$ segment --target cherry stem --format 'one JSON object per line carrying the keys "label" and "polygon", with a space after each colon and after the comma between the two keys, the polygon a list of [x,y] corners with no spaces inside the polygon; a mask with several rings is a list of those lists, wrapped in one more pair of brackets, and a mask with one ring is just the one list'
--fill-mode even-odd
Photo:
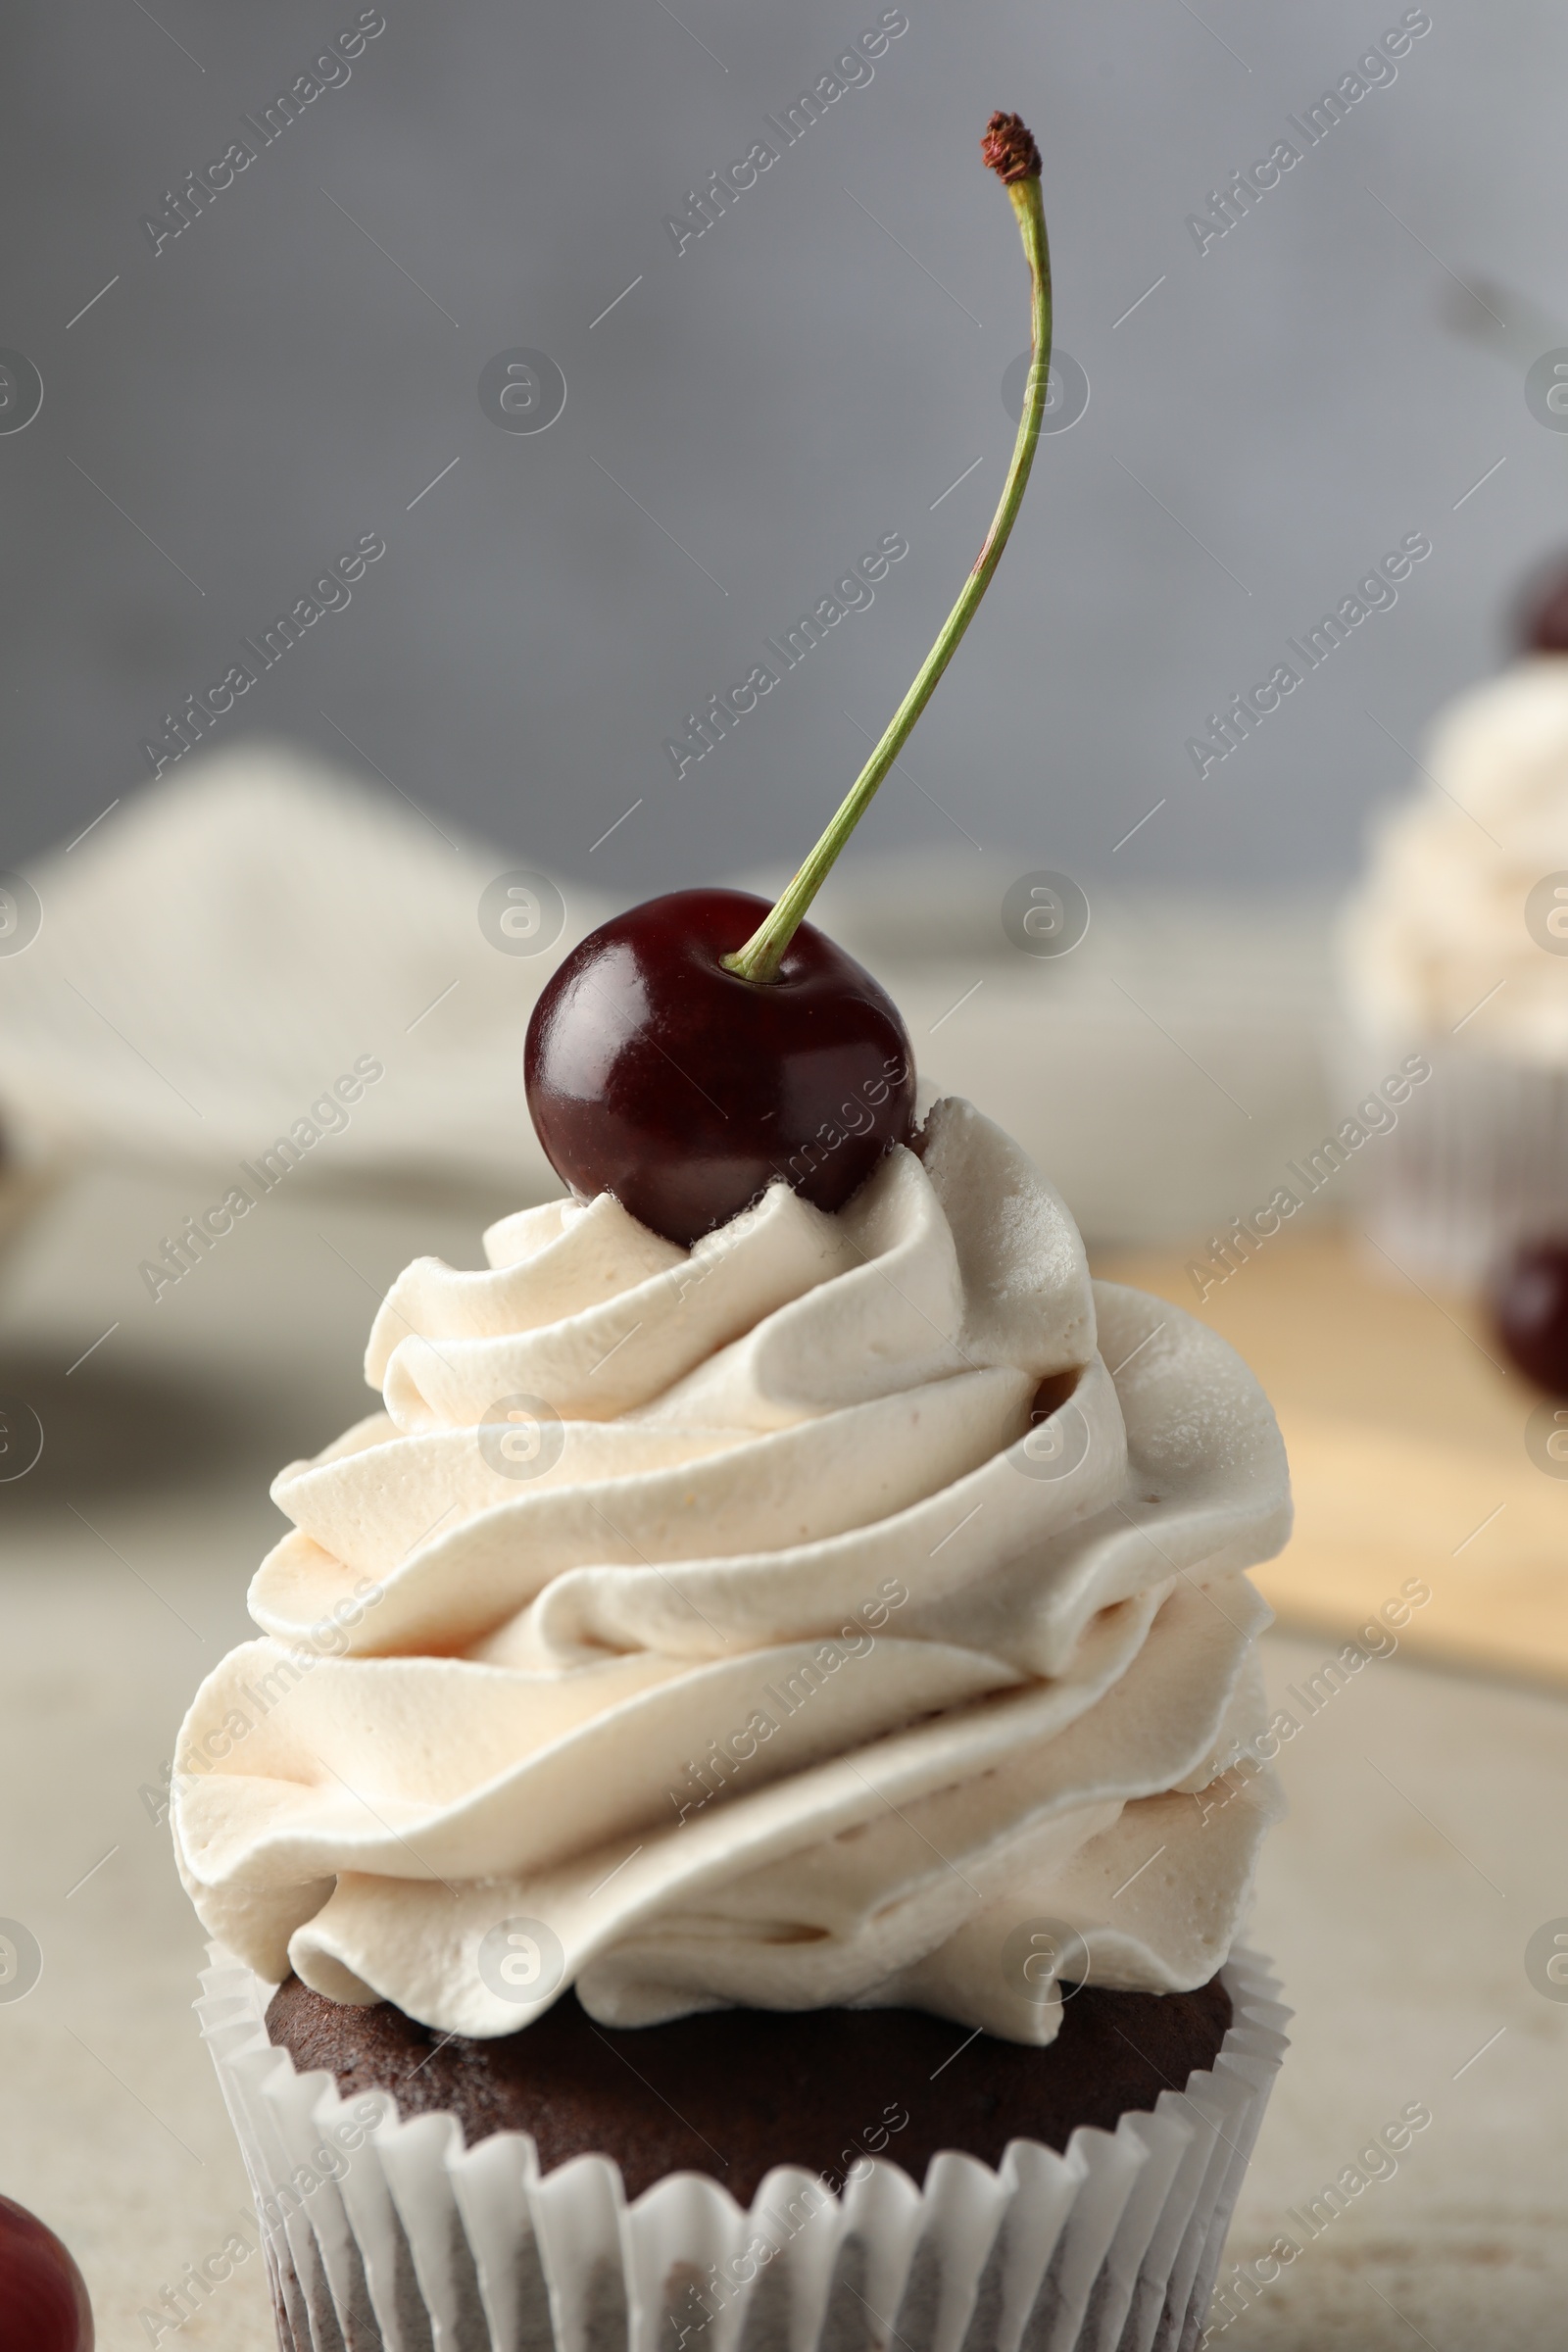
{"label": "cherry stem", "polygon": [[772,982],[795,932],[855,827],[893,764],[945,670],[986,592],[1008,538],[1029,478],[1048,394],[1052,326],[1050,263],[1038,163],[1034,171],[1007,182],[1031,274],[1031,362],[1017,436],[1001,499],[982,549],[926,660],[857,780],[819,839],[762,923],[739,951],[722,958],[725,968],[752,982]]}

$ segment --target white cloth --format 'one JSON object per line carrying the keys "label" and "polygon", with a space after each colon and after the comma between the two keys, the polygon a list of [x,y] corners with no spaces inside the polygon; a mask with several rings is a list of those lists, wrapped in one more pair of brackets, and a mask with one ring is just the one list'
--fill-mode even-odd
{"label": "white cloth", "polygon": [[523,1092],[523,1041],[534,999],[563,955],[609,912],[608,905],[568,887],[561,940],[537,956],[503,953],[480,931],[479,898],[494,877],[528,861],[467,841],[453,826],[277,746],[243,746],[173,773],[28,874],[43,906],[42,929],[24,952],[0,958],[0,1101],[26,1137],[49,1148],[220,1163],[257,1156],[363,1055],[381,1061],[385,1074],[301,1166],[300,1173],[409,1170],[502,1179],[530,1199],[558,1190],[533,1135]]}

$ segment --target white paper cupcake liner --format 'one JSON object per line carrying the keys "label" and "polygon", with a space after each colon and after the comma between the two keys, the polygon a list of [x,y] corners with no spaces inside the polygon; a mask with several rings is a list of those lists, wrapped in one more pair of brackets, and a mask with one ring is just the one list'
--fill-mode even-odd
{"label": "white paper cupcake liner", "polygon": [[717,2182],[690,2172],[667,2177],[628,2206],[616,2165],[583,2156],[543,2175],[529,2135],[500,2132],[466,2150],[459,2121],[448,2112],[400,2121],[390,2093],[341,2094],[328,2071],[302,2074],[266,2036],[269,1986],[216,1944],[197,2008],[255,2192],[285,2352],[1190,2352],[1198,2344],[1232,2211],[1286,2040],[1277,1985],[1259,1956],[1238,1950],[1223,1973],[1234,2020],[1213,2065],[1108,2132],[1080,2127],[1062,2155],[1030,2140],[1012,2140],[998,2171],[960,2152],[936,2156],[921,2189],[897,2166],[873,2158],[837,2193],[800,2168],[775,2168],[746,2213]]}
{"label": "white paper cupcake liner", "polygon": [[1433,1075],[1401,1107],[1397,1127],[1371,1140],[1361,1152],[1370,1237],[1410,1272],[1457,1285],[1475,1284],[1515,1242],[1568,1231],[1568,1070],[1512,1062],[1481,1051],[1428,1050]]}

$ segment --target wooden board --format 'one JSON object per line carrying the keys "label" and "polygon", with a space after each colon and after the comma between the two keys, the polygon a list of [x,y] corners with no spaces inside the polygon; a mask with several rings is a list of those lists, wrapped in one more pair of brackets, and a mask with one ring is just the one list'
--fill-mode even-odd
{"label": "wooden board", "polygon": [[1526,1447],[1526,1425],[1544,1401],[1520,1372],[1507,1366],[1476,1301],[1425,1291],[1375,1259],[1358,1238],[1325,1227],[1274,1240],[1200,1301],[1183,1256],[1164,1252],[1125,1253],[1096,1261],[1095,1273],[1152,1291],[1194,1313],[1234,1345],[1261,1380],[1277,1411],[1289,1452],[1298,1512],[1296,1533],[1285,1553],[1254,1576],[1284,1623],[1349,1637],[1412,1577],[1431,1586],[1432,1599],[1414,1613],[1399,1640],[1429,1657],[1568,1684],[1568,1479],[1548,1475]]}

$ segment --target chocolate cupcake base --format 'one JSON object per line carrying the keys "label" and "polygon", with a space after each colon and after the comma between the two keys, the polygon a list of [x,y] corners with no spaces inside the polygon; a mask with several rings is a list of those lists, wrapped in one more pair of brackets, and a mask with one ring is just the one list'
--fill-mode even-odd
{"label": "chocolate cupcake base", "polygon": [[890,2342],[998,2352],[1188,2352],[1197,2343],[1233,2205],[1285,2042],[1276,1987],[1254,1956],[1237,1952],[1213,1984],[1185,1997],[1084,1990],[1068,2001],[1058,2041],[1036,2052],[903,2011],[778,2017],[732,2011],[618,2035],[596,2027],[572,2000],[522,2035],[486,2043],[445,2042],[387,2007],[345,2011],[292,1982],[277,1994],[216,1946],[199,2012],[258,2196],[284,2352],[869,2352]]}
{"label": "chocolate cupcake base", "polygon": [[708,2174],[748,2206],[769,2171],[783,2161],[839,2185],[876,2154],[898,2164],[919,2185],[938,2153],[956,2149],[997,2169],[1012,2139],[1030,2139],[1061,2152],[1081,2126],[1113,2132],[1124,2111],[1152,2111],[1163,2090],[1181,2091],[1193,2072],[1212,2066],[1232,2021],[1232,2000],[1218,1978],[1195,1992],[1161,1995],[1086,1986],[1068,1992],[1056,2040],[1042,2048],[1022,2046],[911,2010],[715,2011],[631,2032],[600,2027],[570,1991],[522,2033],[485,2040],[439,2034],[386,2002],[360,2008],[334,2002],[290,1977],[272,1998],[265,2018],[270,2042],[288,2051],[298,2071],[328,2070],[342,2094],[390,2091],[401,2117],[449,2112],[469,2147],[500,2131],[528,2132],[544,2174],[580,2155],[605,2155],[617,2165],[629,2200],[677,2171]]}

